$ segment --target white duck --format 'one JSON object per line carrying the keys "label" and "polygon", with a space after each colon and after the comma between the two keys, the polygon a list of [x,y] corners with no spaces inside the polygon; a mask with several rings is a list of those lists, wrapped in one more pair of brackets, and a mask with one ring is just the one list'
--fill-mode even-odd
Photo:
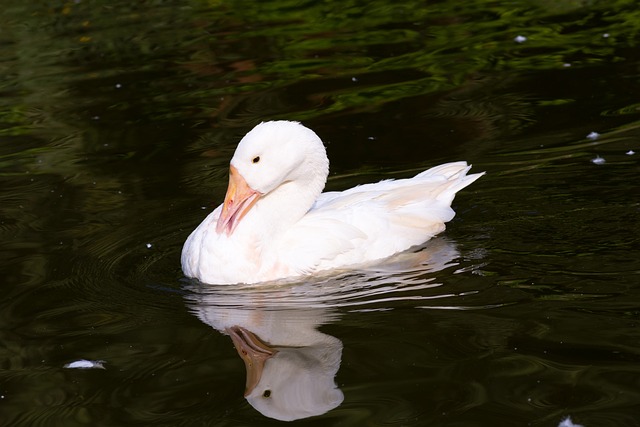
{"label": "white duck", "polygon": [[322,141],[313,131],[296,122],[288,121],[273,121],[260,123],[241,140],[230,163],[229,184],[224,203],[213,211],[189,236],[182,250],[182,268],[185,275],[207,283],[223,284],[254,283],[309,274],[319,271],[366,263],[384,258],[424,242],[445,229],[445,223],[456,215],[450,206],[457,191],[471,184],[485,173],[466,175],[470,167],[464,162],[447,163],[430,169],[408,179],[390,180],[358,186],[341,192],[322,192],[328,175],[329,163]]}

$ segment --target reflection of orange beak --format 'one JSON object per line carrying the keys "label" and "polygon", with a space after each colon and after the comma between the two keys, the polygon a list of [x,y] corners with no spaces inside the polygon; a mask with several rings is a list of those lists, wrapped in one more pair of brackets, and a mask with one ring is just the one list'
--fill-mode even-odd
{"label": "reflection of orange beak", "polygon": [[239,326],[234,326],[226,330],[230,335],[238,353],[243,360],[245,364],[247,374],[246,379],[245,397],[250,394],[260,381],[264,367],[265,362],[277,353],[277,350],[271,348],[263,342],[253,333]]}
{"label": "reflection of orange beak", "polygon": [[241,220],[253,206],[261,195],[260,193],[250,188],[249,186],[234,166],[230,166],[229,183],[222,210],[216,226],[216,232],[219,233],[225,232],[227,235],[231,235]]}

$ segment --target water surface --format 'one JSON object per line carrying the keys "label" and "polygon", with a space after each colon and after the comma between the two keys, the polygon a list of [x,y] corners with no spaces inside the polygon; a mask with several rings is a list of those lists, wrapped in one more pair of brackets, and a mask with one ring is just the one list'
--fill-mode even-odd
{"label": "water surface", "polygon": [[[279,0],[274,2],[154,1],[136,3],[117,1],[9,2],[0,13],[0,287],[0,424],[15,426],[117,426],[276,425],[284,410],[301,425],[493,426],[498,425],[556,426],[566,416],[585,426],[637,426],[640,397],[640,266],[638,181],[640,148],[639,10],[632,1],[492,2],[304,2]],[[465,159],[488,174],[458,195],[453,205],[458,214],[444,234],[421,247],[368,270],[346,271],[267,288],[203,286],[183,278],[178,257],[187,234],[224,198],[228,162],[240,137],[259,121],[283,118],[303,121],[325,140],[331,161],[330,191],[391,177],[406,177],[439,163]],[[232,326],[239,326],[279,352],[272,379],[295,385],[299,399],[308,391],[307,413],[301,400],[278,411],[245,398],[246,366],[234,347]],[[77,370],[63,367],[80,359],[103,360],[105,369]]]}

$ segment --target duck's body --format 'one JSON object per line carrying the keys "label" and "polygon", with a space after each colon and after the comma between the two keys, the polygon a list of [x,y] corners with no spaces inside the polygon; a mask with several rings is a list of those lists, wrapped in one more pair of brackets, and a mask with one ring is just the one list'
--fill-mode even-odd
{"label": "duck's body", "polygon": [[231,162],[230,184],[224,204],[215,209],[191,234],[185,243],[182,254],[182,267],[185,274],[206,283],[226,284],[260,282],[314,273],[319,271],[365,263],[384,258],[424,242],[445,229],[445,223],[456,215],[450,206],[456,193],[479,178],[482,174],[465,175],[470,168],[465,162],[450,163],[432,168],[409,179],[391,180],[355,187],[342,192],[321,193],[328,174],[328,160],[322,142],[315,133],[296,122],[278,121],[261,123],[242,139]]}

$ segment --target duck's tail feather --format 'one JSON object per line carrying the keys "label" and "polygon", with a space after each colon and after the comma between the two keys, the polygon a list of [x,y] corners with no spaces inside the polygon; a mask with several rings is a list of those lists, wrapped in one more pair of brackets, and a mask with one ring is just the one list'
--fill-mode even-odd
{"label": "duck's tail feather", "polygon": [[439,188],[439,193],[435,198],[446,203],[451,204],[457,192],[471,184],[486,173],[483,172],[467,175],[472,166],[463,161],[444,164],[434,167],[418,174],[415,178],[432,179],[438,177],[442,177],[443,183]]}

